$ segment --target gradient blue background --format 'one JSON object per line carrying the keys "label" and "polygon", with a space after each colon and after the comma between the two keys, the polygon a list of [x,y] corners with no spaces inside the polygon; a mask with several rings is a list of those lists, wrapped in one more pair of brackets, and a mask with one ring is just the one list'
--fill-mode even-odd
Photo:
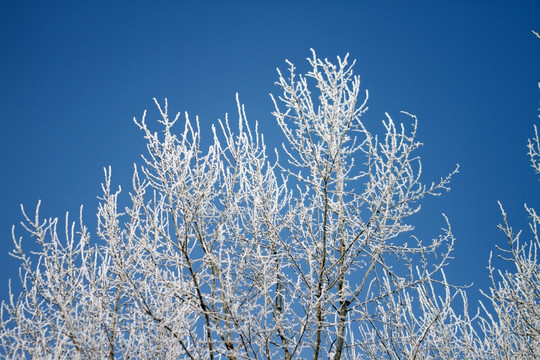
{"label": "gradient blue background", "polygon": [[[526,142],[533,134],[533,124],[538,122],[540,67],[540,41],[531,34],[532,29],[540,30],[540,1],[287,1],[1,1],[0,6],[0,181],[0,299],[7,299],[9,278],[17,278],[18,262],[7,254],[12,248],[11,227],[22,219],[18,204],[23,203],[31,214],[38,200],[42,199],[42,216],[63,218],[66,210],[76,219],[80,204],[85,206],[85,220],[93,232],[103,167],[113,166],[113,183],[123,186],[127,198],[133,165],[145,150],[142,134],[131,121],[146,109],[154,110],[152,98],[168,98],[171,112],[184,111],[200,116],[204,134],[209,135],[209,126],[227,112],[236,119],[235,92],[239,93],[252,123],[257,119],[272,148],[282,140],[270,112],[274,109],[268,93],[278,94],[276,67],[286,70],[285,59],[291,60],[304,72],[311,47],[322,57],[334,59],[349,52],[364,87],[370,91],[369,110],[363,121],[376,130],[387,111],[397,120],[408,120],[398,114],[401,109],[419,116],[419,138],[425,145],[419,154],[423,157],[424,181],[439,180],[459,163],[461,168],[449,194],[422,202],[423,211],[412,219],[420,235],[430,239],[444,224],[441,213],[448,214],[456,239],[455,258],[447,269],[448,279],[457,284],[475,283],[469,294],[473,301],[479,298],[478,290],[489,287],[486,267],[490,252],[496,244],[504,245],[504,235],[495,229],[501,218],[496,200],[502,201],[516,230],[528,226],[523,202],[540,209],[540,186],[526,155]],[[27,237],[25,247],[31,250],[33,242]],[[15,233],[22,236],[25,232],[18,226]]]}

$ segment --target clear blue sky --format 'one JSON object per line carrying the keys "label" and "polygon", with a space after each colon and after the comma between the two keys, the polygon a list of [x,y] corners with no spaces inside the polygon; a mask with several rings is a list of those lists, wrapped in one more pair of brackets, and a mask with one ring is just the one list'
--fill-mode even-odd
{"label": "clear blue sky", "polygon": [[1,1],[0,6],[0,98],[1,119],[0,146],[0,185],[3,192],[0,208],[0,299],[7,298],[8,277],[17,277],[18,262],[6,254],[12,248],[11,227],[22,219],[18,204],[23,203],[31,214],[39,198],[42,202],[42,216],[63,218],[67,209],[76,217],[80,205],[84,203],[86,220],[93,231],[96,223],[95,213],[104,167],[112,165],[114,183],[129,191],[132,167],[145,150],[141,135],[131,120],[153,106],[152,97],[169,99],[170,110],[198,114],[207,134],[210,125],[227,112],[236,115],[235,95],[237,91],[251,121],[258,120],[274,147],[279,142],[278,129],[270,113],[273,107],[268,93],[278,93],[275,67],[286,68],[285,59],[293,61],[304,72],[310,47],[324,58],[347,54],[358,61],[355,68],[370,93],[369,109],[364,121],[377,127],[387,111],[397,120],[401,109],[418,115],[425,181],[438,180],[460,163],[460,174],[455,178],[452,191],[439,198],[424,201],[422,214],[414,218],[419,234],[430,237],[443,225],[441,213],[447,213],[457,240],[455,258],[446,273],[454,284],[476,283],[470,296],[475,300],[478,287],[488,288],[486,267],[490,251],[505,238],[495,228],[501,219],[496,200],[502,201],[515,228],[525,228],[526,218],[523,203],[540,208],[540,185],[526,157],[526,140],[532,136],[540,99],[540,41],[531,34],[532,29],[540,30],[540,1],[288,1]]}

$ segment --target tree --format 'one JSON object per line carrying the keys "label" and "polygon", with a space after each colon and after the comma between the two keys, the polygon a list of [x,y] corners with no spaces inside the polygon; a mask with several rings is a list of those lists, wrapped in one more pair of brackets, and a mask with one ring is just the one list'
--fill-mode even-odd
{"label": "tree", "polygon": [[499,229],[505,234],[508,242],[508,247],[497,247],[500,253],[499,257],[513,264],[513,271],[508,270],[504,272],[495,268],[490,260],[488,267],[492,284],[489,293],[484,293],[494,310],[490,312],[482,305],[486,314],[481,320],[480,324],[483,336],[482,352],[486,355],[482,358],[497,359],[532,359],[540,357],[540,264],[538,260],[537,253],[540,243],[538,235],[538,226],[540,222],[540,218],[533,208],[525,207],[531,219],[530,226],[533,237],[528,243],[522,244],[520,240],[521,231],[515,234],[508,222],[506,213],[500,204],[503,219],[503,223],[499,225]]}
{"label": "tree", "polygon": [[[485,353],[484,357],[492,359],[527,359],[540,358],[540,260],[537,253],[540,248],[539,230],[540,218],[534,209],[525,204],[525,208],[530,218],[531,240],[524,243],[520,240],[521,231],[515,233],[507,220],[507,215],[503,207],[499,202],[503,221],[499,228],[505,236],[509,246],[497,247],[500,253],[499,257],[511,263],[513,271],[500,271],[493,266],[490,258],[489,268],[492,285],[488,293],[484,294],[493,308],[492,313],[483,306],[486,316],[480,321],[484,340],[482,348]],[[532,166],[536,173],[540,175],[540,141],[536,125],[534,128],[535,137],[528,140],[528,153]],[[540,39],[538,32],[532,31],[535,36]]]}
{"label": "tree", "polygon": [[[24,227],[41,248],[35,257],[23,251],[22,239],[13,232],[14,254],[21,262],[22,293],[2,306],[0,352],[11,358],[76,359],[116,358],[203,359],[292,358],[335,359],[371,358],[406,359],[455,358],[468,353],[477,339],[467,312],[464,291],[447,283],[443,270],[455,242],[447,219],[441,235],[426,242],[414,236],[407,218],[420,211],[419,201],[426,195],[436,196],[449,189],[450,180],[457,170],[427,186],[421,182],[421,162],[415,152],[421,145],[416,138],[417,118],[403,112],[407,125],[397,125],[387,113],[384,123],[385,132],[379,139],[362,120],[367,102],[360,97],[360,78],[354,75],[347,56],[334,64],[313,54],[309,61],[311,69],[305,76],[297,76],[292,62],[286,76],[279,72],[280,97],[274,99],[276,120],[284,135],[284,146],[271,161],[262,135],[248,123],[243,106],[238,103],[238,126],[234,132],[227,117],[212,128],[213,144],[204,148],[198,120],[192,121],[186,114],[183,131],[177,135],[172,130],[180,115],[169,117],[167,101],[156,104],[160,114],[159,133],[143,118],[135,121],[148,143],[143,167],[134,166],[130,205],[119,211],[119,191],[112,190],[111,169],[106,170],[98,216],[97,240],[92,240],[81,216],[78,227],[66,218],[65,236],[58,228],[58,219],[41,220],[38,206],[32,219],[23,208]],[[458,297],[465,305],[464,315],[458,316],[450,305]]]}

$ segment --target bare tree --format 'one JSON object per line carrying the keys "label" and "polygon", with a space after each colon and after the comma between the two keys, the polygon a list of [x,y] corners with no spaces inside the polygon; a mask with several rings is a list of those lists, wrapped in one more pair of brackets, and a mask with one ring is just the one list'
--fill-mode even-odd
{"label": "bare tree", "polygon": [[[309,73],[297,76],[292,62],[286,75],[278,74],[282,95],[274,99],[276,120],[284,135],[282,159],[270,160],[262,134],[248,123],[243,106],[238,106],[239,120],[234,132],[227,117],[212,128],[213,142],[206,148],[202,145],[198,119],[193,121],[186,115],[183,130],[177,136],[172,130],[180,115],[169,118],[167,102],[158,105],[160,133],[143,117],[135,122],[146,138],[148,151],[142,167],[135,166],[129,207],[118,210],[119,191],[111,190],[111,170],[106,170],[98,218],[97,240],[92,240],[81,218],[79,227],[67,224],[64,235],[57,229],[58,219],[41,220],[38,206],[34,219],[24,213],[26,229],[42,249],[35,256],[24,252],[21,239],[14,234],[14,254],[21,262],[22,293],[2,306],[0,352],[10,358],[77,359],[159,359],[275,359],[279,358],[348,359],[417,359],[473,357],[477,340],[463,290],[449,285],[443,273],[455,241],[447,220],[440,236],[425,242],[414,236],[408,217],[420,211],[419,201],[426,195],[436,196],[449,189],[450,179],[458,170],[426,186],[421,181],[421,161],[415,152],[421,145],[416,138],[417,118],[403,112],[404,124],[396,124],[388,114],[383,122],[385,131],[379,139],[362,119],[366,109],[367,91],[361,98],[359,77],[354,75],[346,57],[333,64],[312,54]],[[463,314],[457,315],[450,304],[458,297],[465,307]]]}
{"label": "bare tree", "polygon": [[505,235],[509,245],[505,247],[497,247],[500,253],[499,257],[511,263],[511,270],[504,271],[498,270],[493,266],[490,258],[489,268],[492,285],[489,292],[485,294],[491,306],[490,309],[482,305],[486,314],[480,321],[483,342],[481,346],[483,358],[496,359],[535,359],[540,357],[540,265],[537,253],[540,243],[538,235],[538,227],[540,223],[540,218],[533,208],[525,207],[531,219],[530,228],[532,235],[532,240],[524,243],[520,241],[521,231],[515,234],[508,222],[506,213],[501,205],[503,221],[499,228]]}
{"label": "bare tree", "polygon": [[[540,260],[537,253],[540,248],[539,234],[540,218],[534,209],[524,204],[530,220],[529,225],[532,237],[530,241],[521,241],[521,231],[515,233],[509,224],[506,213],[500,203],[503,222],[498,227],[505,235],[508,245],[503,247],[497,246],[499,257],[511,263],[511,270],[503,271],[495,269],[490,258],[489,268],[492,285],[489,292],[485,294],[493,310],[489,310],[484,306],[486,315],[481,322],[483,337],[483,344],[484,358],[497,359],[533,359],[540,358]],[[536,173],[540,173],[540,142],[536,125],[534,128],[535,137],[528,141],[528,153],[532,166]],[[540,38],[538,32],[532,31],[535,36]]]}

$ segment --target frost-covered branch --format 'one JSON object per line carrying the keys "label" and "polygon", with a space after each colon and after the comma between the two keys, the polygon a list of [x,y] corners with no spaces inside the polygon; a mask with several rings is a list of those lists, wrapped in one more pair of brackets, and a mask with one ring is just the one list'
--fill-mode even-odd
{"label": "frost-covered branch", "polygon": [[[423,183],[416,117],[407,113],[399,114],[402,124],[386,113],[383,134],[374,134],[365,118],[367,95],[360,92],[360,81],[346,55],[335,63],[312,54],[306,75],[299,75],[291,62],[286,76],[279,72],[280,97],[273,97],[277,122],[283,133],[282,159],[271,159],[257,126],[249,122],[239,100],[237,125],[227,117],[206,133],[195,118],[169,115],[168,103],[156,101],[158,121],[148,121],[146,112],[136,123],[148,143],[142,166],[134,166],[131,192],[122,201],[121,192],[112,190],[111,169],[106,170],[98,216],[97,238],[92,240],[82,221],[59,234],[56,219],[40,220],[39,207],[33,220],[24,213],[26,232],[35,238],[41,250],[30,256],[14,232],[15,256],[21,260],[22,293],[2,306],[0,352],[11,358],[90,359],[102,358],[275,359],[351,359],[364,358],[451,359],[471,353],[475,338],[463,289],[449,285],[443,272],[455,243],[447,218],[440,235],[428,240],[416,238],[409,217],[419,212],[422,197],[446,192],[457,169],[433,183]],[[464,311],[457,314],[454,304],[462,302]]]}

